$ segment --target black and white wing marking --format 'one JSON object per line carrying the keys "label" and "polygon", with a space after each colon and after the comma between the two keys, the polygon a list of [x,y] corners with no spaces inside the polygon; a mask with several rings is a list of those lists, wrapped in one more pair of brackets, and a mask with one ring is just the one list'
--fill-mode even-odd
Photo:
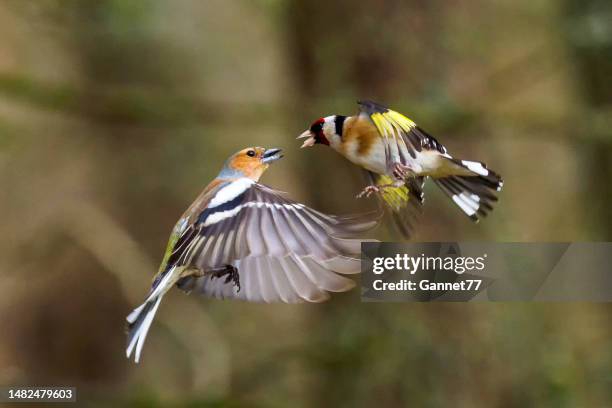
{"label": "black and white wing marking", "polygon": [[375,126],[385,143],[386,160],[388,164],[399,163],[406,164],[408,161],[408,155],[415,160],[418,151],[427,150],[435,150],[445,155],[447,154],[446,148],[441,144],[432,136],[428,134],[414,122],[405,116],[382,105],[372,101],[358,101],[360,108],[360,113],[368,116]]}
{"label": "black and white wing marking", "polygon": [[[203,276],[194,275],[185,277],[179,284],[182,289],[218,298],[235,298],[249,301],[294,303],[306,301],[317,302],[326,300],[329,296],[328,292],[339,292],[348,290],[354,286],[354,281],[340,275],[360,273],[360,261],[359,256],[361,240],[354,239],[356,235],[374,227],[380,218],[380,212],[351,217],[339,217],[326,215],[287,198],[280,193],[260,184],[253,183],[244,192],[221,211],[207,208],[208,215],[202,217],[195,237],[189,245],[184,256],[185,264],[204,272]],[[237,269],[240,282],[240,290],[231,280],[205,273],[228,265]]]}

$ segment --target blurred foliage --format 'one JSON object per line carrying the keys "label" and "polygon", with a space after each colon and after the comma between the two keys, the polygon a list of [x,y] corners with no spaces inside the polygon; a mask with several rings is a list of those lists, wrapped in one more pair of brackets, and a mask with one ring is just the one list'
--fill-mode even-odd
{"label": "blurred foliage", "polygon": [[[294,137],[321,115],[354,113],[357,99],[373,98],[408,114],[461,157],[482,159],[507,180],[499,204],[490,218],[474,226],[429,185],[426,208],[416,240],[558,241],[609,240],[612,235],[612,65],[612,5],[606,0],[431,1],[209,0],[97,0],[4,0],[0,2],[0,177],[5,188],[0,203],[5,219],[0,240],[0,316],[5,328],[0,346],[0,384],[64,384],[77,386],[79,403],[90,406],[270,407],[291,406],[612,406],[611,308],[604,304],[361,304],[357,293],[341,294],[323,305],[262,305],[199,299],[175,291],[166,298],[146,344],[142,363],[136,367],[124,358],[124,317],[145,293],[174,222],[231,153],[248,145],[282,146],[287,156],[266,174],[264,181],[324,211],[339,213],[367,209],[372,202],[352,199],[364,183],[358,171],[327,148],[300,151]],[[378,239],[398,239],[392,230],[380,228]]]}

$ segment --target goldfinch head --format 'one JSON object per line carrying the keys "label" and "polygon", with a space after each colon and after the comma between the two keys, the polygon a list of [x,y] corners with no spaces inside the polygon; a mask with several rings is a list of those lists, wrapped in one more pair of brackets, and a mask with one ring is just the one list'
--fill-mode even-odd
{"label": "goldfinch head", "polygon": [[219,175],[219,178],[229,178],[248,177],[257,182],[261,176],[269,166],[272,163],[283,157],[281,149],[274,148],[268,149],[261,147],[250,147],[241,150],[229,157]]}
{"label": "goldfinch head", "polygon": [[316,121],[312,123],[311,127],[300,135],[298,139],[306,138],[306,139],[301,147],[303,148],[312,146],[316,144],[331,145],[333,146],[341,142],[343,125],[345,118],[344,116],[336,115],[332,115],[324,118],[320,118]]}

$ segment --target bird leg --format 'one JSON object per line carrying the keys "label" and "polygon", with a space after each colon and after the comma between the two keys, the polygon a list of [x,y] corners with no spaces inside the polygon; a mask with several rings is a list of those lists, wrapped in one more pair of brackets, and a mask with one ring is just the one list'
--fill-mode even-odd
{"label": "bird leg", "polygon": [[365,187],[364,190],[357,195],[356,198],[368,197],[374,193],[381,193],[386,188],[395,188],[400,187],[404,185],[407,178],[416,175],[412,167],[396,162],[392,167],[392,175],[397,180],[392,183],[383,185],[370,185]]}
{"label": "bird leg", "polygon": [[392,168],[392,173],[394,177],[398,180],[404,180],[408,177],[410,176],[414,176],[415,172],[411,166],[407,166],[400,163],[395,163]]}
{"label": "bird leg", "polygon": [[220,278],[226,276],[224,283],[228,283],[233,282],[238,288],[238,292],[240,292],[241,288],[239,276],[238,269],[232,265],[225,265],[224,267],[210,271],[212,278]]}
{"label": "bird leg", "polygon": [[372,193],[382,194],[383,190],[387,188],[394,188],[401,187],[405,183],[399,180],[393,183],[381,185],[370,185],[365,187],[364,190],[357,195],[356,198],[362,198],[364,195],[367,199]]}
{"label": "bird leg", "polygon": [[369,197],[371,194],[376,193],[380,193],[381,188],[379,186],[373,185],[369,185],[364,188],[356,197],[356,198]]}

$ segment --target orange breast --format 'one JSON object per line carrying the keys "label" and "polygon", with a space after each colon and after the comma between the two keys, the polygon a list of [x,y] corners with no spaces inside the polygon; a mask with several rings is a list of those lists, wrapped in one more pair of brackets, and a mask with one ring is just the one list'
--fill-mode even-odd
{"label": "orange breast", "polygon": [[232,167],[239,170],[243,172],[245,176],[254,180],[258,181],[264,171],[268,168],[268,164],[263,164],[259,158],[254,158],[244,155],[239,155],[232,160]]}

